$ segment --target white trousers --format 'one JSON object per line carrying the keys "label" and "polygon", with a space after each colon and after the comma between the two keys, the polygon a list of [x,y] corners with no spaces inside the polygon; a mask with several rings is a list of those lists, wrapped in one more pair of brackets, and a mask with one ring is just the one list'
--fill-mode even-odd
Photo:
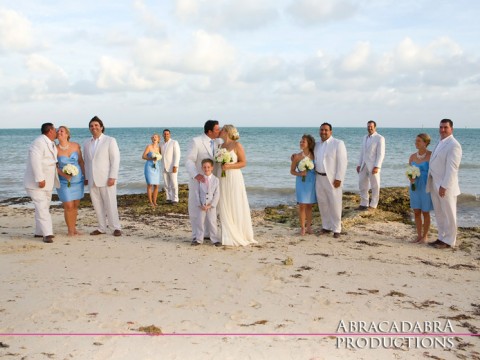
{"label": "white trousers", "polygon": [[177,179],[178,173],[169,172],[163,171],[163,176],[166,195],[166,200],[171,200],[169,201],[177,202],[179,201],[178,194],[178,183]]}
{"label": "white trousers", "polygon": [[90,187],[90,197],[97,216],[98,225],[98,229],[100,232],[105,233],[107,229],[107,222],[109,228],[112,230],[121,230],[117,206],[116,184],[112,186],[108,186],[98,187],[94,185]]}
{"label": "white trousers", "polygon": [[192,224],[192,231],[195,235],[194,239],[199,243],[203,243],[205,235],[205,229],[208,229],[211,242],[214,243],[219,242],[217,222],[217,215],[216,208],[212,208],[207,211],[203,211],[199,209],[200,211],[195,219],[195,224]]}
{"label": "white trousers", "polygon": [[[371,170],[368,170],[365,165],[359,173],[359,179],[360,201],[360,205],[363,206],[375,208],[378,206],[380,189],[380,169],[376,174],[372,174]],[[372,197],[369,203],[369,190],[371,186],[372,192]]]}
{"label": "white trousers", "polygon": [[50,212],[50,207],[52,195],[52,191],[38,190],[30,189],[26,189],[27,195],[31,197],[35,208],[35,231],[34,235],[39,235],[46,236],[53,235],[53,231],[52,220]]}
{"label": "white trousers", "polygon": [[456,214],[457,200],[457,196],[448,195],[449,191],[447,190],[446,194],[443,198],[439,196],[438,190],[431,191],[431,197],[434,209],[438,232],[438,239],[454,248],[456,242],[457,228]]}
{"label": "white trousers", "polygon": [[316,176],[316,194],[322,222],[322,228],[326,230],[330,230],[336,233],[341,233],[342,200],[342,186],[335,189],[326,176],[316,175]]}
{"label": "white trousers", "polygon": [[[189,184],[188,212],[192,230],[192,240],[194,240],[198,237],[197,232],[197,225],[199,221],[198,219],[200,216],[201,209],[196,205],[195,197],[198,196],[193,189],[194,189],[194,183],[198,180],[194,179],[190,179]],[[204,228],[204,237],[210,237],[210,230],[207,222]]]}

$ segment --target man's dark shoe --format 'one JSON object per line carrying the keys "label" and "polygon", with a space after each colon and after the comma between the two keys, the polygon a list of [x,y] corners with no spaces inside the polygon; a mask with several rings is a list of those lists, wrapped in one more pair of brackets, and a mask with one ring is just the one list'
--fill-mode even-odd
{"label": "man's dark shoe", "polygon": [[113,236],[118,237],[122,235],[121,230],[118,229],[114,230],[113,235]]}
{"label": "man's dark shoe", "polygon": [[51,235],[43,237],[43,242],[46,243],[53,243],[53,237],[54,236]]}
{"label": "man's dark shoe", "polygon": [[367,211],[368,209],[368,207],[367,206],[363,206],[361,205],[356,208],[355,209],[355,210],[360,211]]}
{"label": "man's dark shoe", "polygon": [[333,237],[337,239],[340,238],[341,234],[339,233],[335,233],[334,232]]}
{"label": "man's dark shoe", "polygon": [[90,235],[94,235],[94,236],[98,235],[102,235],[106,233],[100,232],[99,230],[95,230],[91,232]]}

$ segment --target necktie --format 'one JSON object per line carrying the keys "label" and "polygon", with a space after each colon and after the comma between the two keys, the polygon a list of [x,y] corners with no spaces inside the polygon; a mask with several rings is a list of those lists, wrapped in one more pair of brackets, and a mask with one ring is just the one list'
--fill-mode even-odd
{"label": "necktie", "polygon": [[214,140],[212,140],[214,139],[210,140],[211,152],[212,150],[212,155],[215,155],[214,150]]}

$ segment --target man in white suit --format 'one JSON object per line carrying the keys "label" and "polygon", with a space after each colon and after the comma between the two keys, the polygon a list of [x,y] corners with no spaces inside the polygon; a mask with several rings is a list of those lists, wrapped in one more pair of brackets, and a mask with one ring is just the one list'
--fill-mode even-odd
{"label": "man in white suit", "polygon": [[113,230],[113,236],[121,236],[121,228],[117,206],[117,198],[116,183],[118,176],[120,161],[120,152],[115,138],[103,134],[105,129],[102,121],[96,115],[89,123],[89,127],[92,137],[84,142],[85,180],[85,185],[89,185],[91,200],[97,216],[98,228],[89,234],[92,235],[106,234],[108,220],[108,227]]}
{"label": "man in white suit", "polygon": [[427,182],[427,192],[430,192],[434,208],[438,231],[438,239],[434,242],[428,244],[432,246],[441,249],[449,248],[455,246],[457,230],[456,215],[457,196],[460,194],[460,190],[458,180],[458,172],[462,156],[462,149],[460,144],[453,136],[453,122],[449,119],[443,119],[440,123],[439,131],[441,140],[435,148],[431,156],[429,164],[429,170]]}
{"label": "man in white suit", "polygon": [[316,142],[314,151],[315,159],[316,183],[316,194],[322,222],[322,227],[321,234],[326,234],[333,231],[334,238],[339,238],[341,231],[342,199],[342,193],[343,183],[347,167],[347,153],[345,145],[343,141],[333,138],[332,133],[332,126],[328,123],[323,123],[320,128],[320,135],[321,141]]}
{"label": "man in white suit", "polygon": [[[380,190],[380,172],[385,154],[385,138],[376,132],[376,122],[371,120],[367,124],[367,128],[368,134],[363,138],[360,155],[356,170],[359,175],[360,205],[356,210],[368,210],[369,208],[374,209],[378,206]],[[371,200],[369,203],[369,188],[372,188],[372,195]]]}
{"label": "man in white suit", "polygon": [[30,146],[28,153],[27,165],[24,180],[24,186],[28,196],[30,196],[34,204],[35,210],[35,237],[42,237],[45,243],[52,243],[54,236],[51,215],[49,210],[52,196],[53,187],[60,187],[57,170],[57,149],[54,142],[57,136],[56,129],[52,123],[44,123],[41,127],[41,135],[34,140]]}
{"label": "man in white suit", "polygon": [[[208,120],[204,125],[204,134],[201,135],[192,139],[189,145],[185,164],[189,175],[189,195],[188,206],[189,216],[192,227],[192,245],[196,245],[196,240],[198,236],[196,232],[196,226],[201,209],[198,208],[195,204],[195,192],[193,191],[195,182],[205,183],[205,179],[202,168],[202,160],[208,158],[214,160],[215,151],[219,143],[219,139],[220,129],[218,121],[214,120]],[[205,228],[205,237],[209,237],[209,230]]]}
{"label": "man in white suit", "polygon": [[161,147],[162,158],[163,168],[163,176],[165,188],[166,196],[166,202],[169,203],[177,204],[179,200],[178,195],[178,182],[177,177],[180,158],[180,149],[179,145],[177,141],[172,139],[171,138],[170,130],[166,129],[163,132],[164,142]]}

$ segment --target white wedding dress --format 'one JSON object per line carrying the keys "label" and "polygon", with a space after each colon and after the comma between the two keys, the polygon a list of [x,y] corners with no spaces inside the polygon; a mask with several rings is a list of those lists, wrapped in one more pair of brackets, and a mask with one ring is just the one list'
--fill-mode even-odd
{"label": "white wedding dress", "polygon": [[[219,166],[218,177],[220,180],[220,198],[218,206],[218,211],[220,216],[222,245],[229,246],[245,246],[257,243],[254,239],[250,210],[245,187],[243,176],[240,169],[225,170],[226,176],[221,178],[221,166]],[[231,151],[232,162],[236,163],[238,160],[236,153]]]}

